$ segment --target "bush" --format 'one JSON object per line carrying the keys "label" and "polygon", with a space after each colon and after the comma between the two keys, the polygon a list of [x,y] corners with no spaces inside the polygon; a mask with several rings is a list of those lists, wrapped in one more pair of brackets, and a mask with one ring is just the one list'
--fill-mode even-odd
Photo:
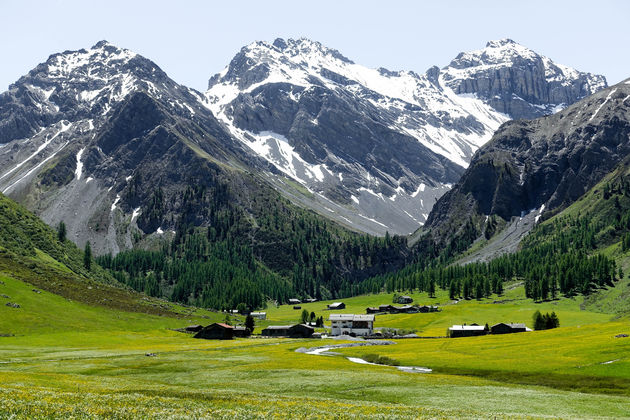
{"label": "bush", "polygon": [[376,364],[394,366],[399,366],[400,362],[394,359],[390,358],[386,356],[382,356],[375,354],[368,354],[363,356],[363,360],[367,361],[367,362]]}

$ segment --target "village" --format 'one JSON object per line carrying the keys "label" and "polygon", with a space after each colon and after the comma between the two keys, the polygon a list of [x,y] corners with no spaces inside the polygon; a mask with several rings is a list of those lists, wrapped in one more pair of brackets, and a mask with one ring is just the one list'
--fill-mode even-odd
{"label": "village", "polygon": [[[259,311],[235,310],[227,311],[225,322],[216,322],[206,326],[192,325],[179,330],[190,334],[194,334],[194,338],[226,340],[237,338],[323,338],[373,339],[396,338],[403,339],[422,338],[414,332],[401,328],[382,327],[378,329],[375,325],[378,316],[387,315],[403,315],[413,314],[419,317],[423,314],[438,313],[442,310],[439,305],[425,305],[413,304],[412,297],[403,295],[393,297],[400,306],[392,304],[382,304],[365,308],[365,314],[349,313],[329,313],[325,321],[323,316],[317,317],[315,313],[302,308],[303,303],[313,304],[318,301],[314,299],[301,300],[296,298],[289,299],[287,306],[296,311],[302,310],[299,321],[293,324],[275,325],[265,325],[258,334],[253,334],[257,322],[268,323],[267,312]],[[455,338],[481,336],[489,334],[506,334],[533,331],[523,323],[500,322],[493,325],[480,325],[476,323],[453,325],[447,329],[445,335],[432,338]],[[322,310],[328,312],[346,310],[346,304],[341,300],[326,305]],[[244,322],[240,316],[245,316]]]}

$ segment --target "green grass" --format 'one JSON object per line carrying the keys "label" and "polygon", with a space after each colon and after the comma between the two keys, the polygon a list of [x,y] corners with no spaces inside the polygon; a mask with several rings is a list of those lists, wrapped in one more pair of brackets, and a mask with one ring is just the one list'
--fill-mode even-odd
{"label": "green grass", "polygon": [[[630,414],[630,338],[613,338],[618,333],[630,333],[628,320],[608,322],[614,315],[581,310],[582,298],[535,304],[523,298],[522,286],[508,287],[505,296],[478,301],[463,301],[451,305],[442,290],[435,298],[413,293],[417,303],[442,304],[443,310],[434,314],[378,315],[375,326],[416,329],[423,335],[442,335],[447,325],[464,322],[529,321],[534,310],[558,312],[563,327],[556,330],[479,338],[398,340],[396,345],[335,350],[339,356],[317,356],[294,352],[298,348],[340,343],[336,340],[244,339],[228,341],[199,340],[170,329],[194,323],[207,324],[224,319],[224,314],[173,306],[170,316],[118,310],[110,307],[89,305],[48,292],[32,292],[33,286],[5,274],[0,276],[0,294],[10,295],[10,299],[0,298],[0,333],[12,333],[14,337],[0,337],[0,417],[21,418],[270,418],[516,418],[556,416],[568,418],[621,418]],[[363,356],[376,353],[381,360],[394,360],[402,365],[425,366],[435,370],[429,374],[405,373],[391,366],[358,365],[343,356]],[[392,295],[382,294],[343,299],[348,309],[334,312],[364,313],[365,307],[391,302]],[[266,309],[269,319],[260,325],[297,322],[301,312],[285,305]],[[327,318],[326,301],[300,305]],[[5,307],[4,301],[19,302],[21,309]]]}
{"label": "green grass", "polygon": [[[535,311],[548,312],[554,311],[558,314],[562,326],[574,326],[605,322],[614,318],[611,313],[596,313],[583,310],[584,297],[580,296],[568,299],[564,298],[554,301],[536,303],[525,297],[523,287],[516,284],[507,284],[505,294],[480,300],[463,300],[453,304],[449,299],[447,291],[438,290],[435,298],[429,298],[427,293],[405,293],[414,298],[414,303],[440,306],[441,311],[436,313],[396,314],[376,315],[374,328],[395,328],[416,330],[419,336],[445,336],[447,328],[454,324],[473,323],[492,325],[501,322],[522,322],[532,327],[532,316]],[[294,310],[292,305],[270,306],[266,309],[268,320],[256,322],[259,328],[269,325],[294,323],[299,321],[303,308],[319,316],[323,316],[326,324],[330,313],[349,313],[364,314],[367,307],[392,304],[393,294],[377,294],[341,299],[347,305],[345,310],[328,311],[326,305],[334,301],[328,301],[300,304],[301,310]]]}

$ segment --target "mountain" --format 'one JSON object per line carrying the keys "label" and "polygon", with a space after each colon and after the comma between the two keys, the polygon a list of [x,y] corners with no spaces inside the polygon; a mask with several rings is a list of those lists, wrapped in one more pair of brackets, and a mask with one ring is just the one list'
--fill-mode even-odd
{"label": "mountain", "polygon": [[553,214],[573,203],[624,160],[630,152],[630,79],[594,94],[555,114],[528,121],[514,121],[504,124],[495,134],[492,140],[476,153],[469,167],[455,186],[437,202],[424,229],[443,244],[466,231],[474,230],[474,235],[466,234],[472,241],[488,230],[487,238],[499,232],[489,248],[476,257],[484,259],[491,255],[515,249],[522,237],[546,214]]}
{"label": "mountain", "polygon": [[273,43],[255,42],[243,48],[223,71],[210,79],[206,104],[237,139],[307,190],[301,192],[282,181],[275,182],[276,187],[294,200],[342,223],[364,232],[383,234],[387,231],[404,234],[412,232],[424,223],[435,201],[459,179],[475,151],[488,140],[500,125],[512,118],[528,118],[553,112],[606,86],[606,79],[559,65],[510,40],[492,41],[483,50],[460,54],[444,69],[433,67],[424,74],[383,69],[370,69],[353,62],[337,51],[307,39],[289,40],[277,39]]}
{"label": "mountain", "polygon": [[69,238],[82,246],[89,240],[95,253],[119,281],[153,296],[218,308],[245,303],[253,307],[262,306],[269,297],[281,301],[293,296],[332,297],[351,294],[354,284],[367,277],[400,268],[409,256],[404,237],[367,237],[348,230],[289,202],[266,180],[281,173],[228,133],[207,107],[203,96],[170,80],[152,61],[102,41],[90,49],[56,54],[11,86],[0,98],[0,115],[5,116],[0,135],[4,142],[0,147],[0,190],[30,208],[53,227],[64,220]]}
{"label": "mountain", "polygon": [[[81,244],[91,239],[97,253],[114,252],[131,247],[139,235],[174,229],[180,213],[181,199],[169,199],[182,192],[192,179],[203,178],[202,185],[213,187],[228,172],[255,165],[248,161],[253,157],[225,132],[207,108],[203,106],[197,93],[174,82],[154,62],[103,41],[88,50],[70,51],[54,55],[19,80],[0,96],[0,191],[18,200],[53,226],[62,220],[68,225],[69,237]],[[150,215],[147,207],[153,196],[161,194],[168,199],[160,209],[153,208]]]}
{"label": "mountain", "polygon": [[556,112],[575,102],[600,90],[607,86],[605,77],[581,72],[557,63],[509,39],[503,39],[488,42],[485,48],[480,50],[460,53],[443,71],[440,83],[451,88],[457,95],[472,95],[490,106],[497,111],[508,115],[513,119],[531,119]]}
{"label": "mountain", "polygon": [[[150,247],[153,237],[170,237],[181,225],[208,226],[213,216],[191,206],[187,190],[201,186],[216,199],[217,208],[233,205],[255,220],[268,212],[255,197],[276,197],[273,187],[291,201],[353,229],[376,234],[411,232],[423,223],[435,200],[457,182],[474,151],[508,118],[471,93],[457,94],[445,83],[455,83],[451,67],[430,69],[426,74],[368,69],[315,42],[302,39],[251,44],[243,49],[223,72],[212,79],[205,95],[175,83],[151,60],[103,41],[88,49],[54,54],[0,94],[0,191],[24,204],[51,225],[65,220],[70,237],[81,245],[91,239],[96,253],[116,253],[140,243]],[[590,79],[594,90],[600,77],[568,72],[563,83],[569,87]]]}

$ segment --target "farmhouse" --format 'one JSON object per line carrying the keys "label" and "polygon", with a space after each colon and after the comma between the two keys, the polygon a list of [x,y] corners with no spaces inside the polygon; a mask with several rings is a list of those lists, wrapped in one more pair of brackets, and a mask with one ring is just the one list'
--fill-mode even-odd
{"label": "farmhouse", "polygon": [[292,305],[300,304],[301,302],[301,300],[299,299],[293,298],[288,300],[288,303]]}
{"label": "farmhouse", "polygon": [[414,301],[413,300],[410,296],[399,296],[397,300],[397,303],[402,304],[410,304]]}
{"label": "farmhouse", "polygon": [[265,320],[266,318],[266,312],[251,312],[250,315],[255,319]]}
{"label": "farmhouse", "polygon": [[461,337],[465,337],[486,335],[487,333],[484,326],[474,325],[454,325],[447,330],[447,336],[452,338]]}
{"label": "farmhouse", "polygon": [[369,314],[375,314],[380,312],[380,309],[377,307],[370,307],[366,308],[366,313]]}
{"label": "farmhouse", "polygon": [[423,313],[436,312],[438,311],[438,306],[430,306],[425,305],[418,307],[419,312]]}
{"label": "farmhouse", "polygon": [[364,336],[373,334],[374,315],[335,314],[334,314],[329,317],[331,324],[331,335],[336,336],[344,334]]}
{"label": "farmhouse", "polygon": [[329,310],[336,310],[345,309],[346,307],[345,303],[341,302],[334,302],[336,303],[329,304],[328,307]]}
{"label": "farmhouse", "polygon": [[506,334],[511,333],[526,332],[528,329],[525,324],[521,323],[499,323],[494,325],[490,328],[491,334]]}
{"label": "farmhouse", "polygon": [[311,337],[314,331],[314,328],[307,325],[301,324],[298,324],[290,326],[269,326],[262,331],[261,336],[278,337],[303,338]]}
{"label": "farmhouse", "polygon": [[215,323],[201,329],[201,330],[194,335],[194,338],[213,339],[232,339],[234,335],[234,327],[223,323]]}

